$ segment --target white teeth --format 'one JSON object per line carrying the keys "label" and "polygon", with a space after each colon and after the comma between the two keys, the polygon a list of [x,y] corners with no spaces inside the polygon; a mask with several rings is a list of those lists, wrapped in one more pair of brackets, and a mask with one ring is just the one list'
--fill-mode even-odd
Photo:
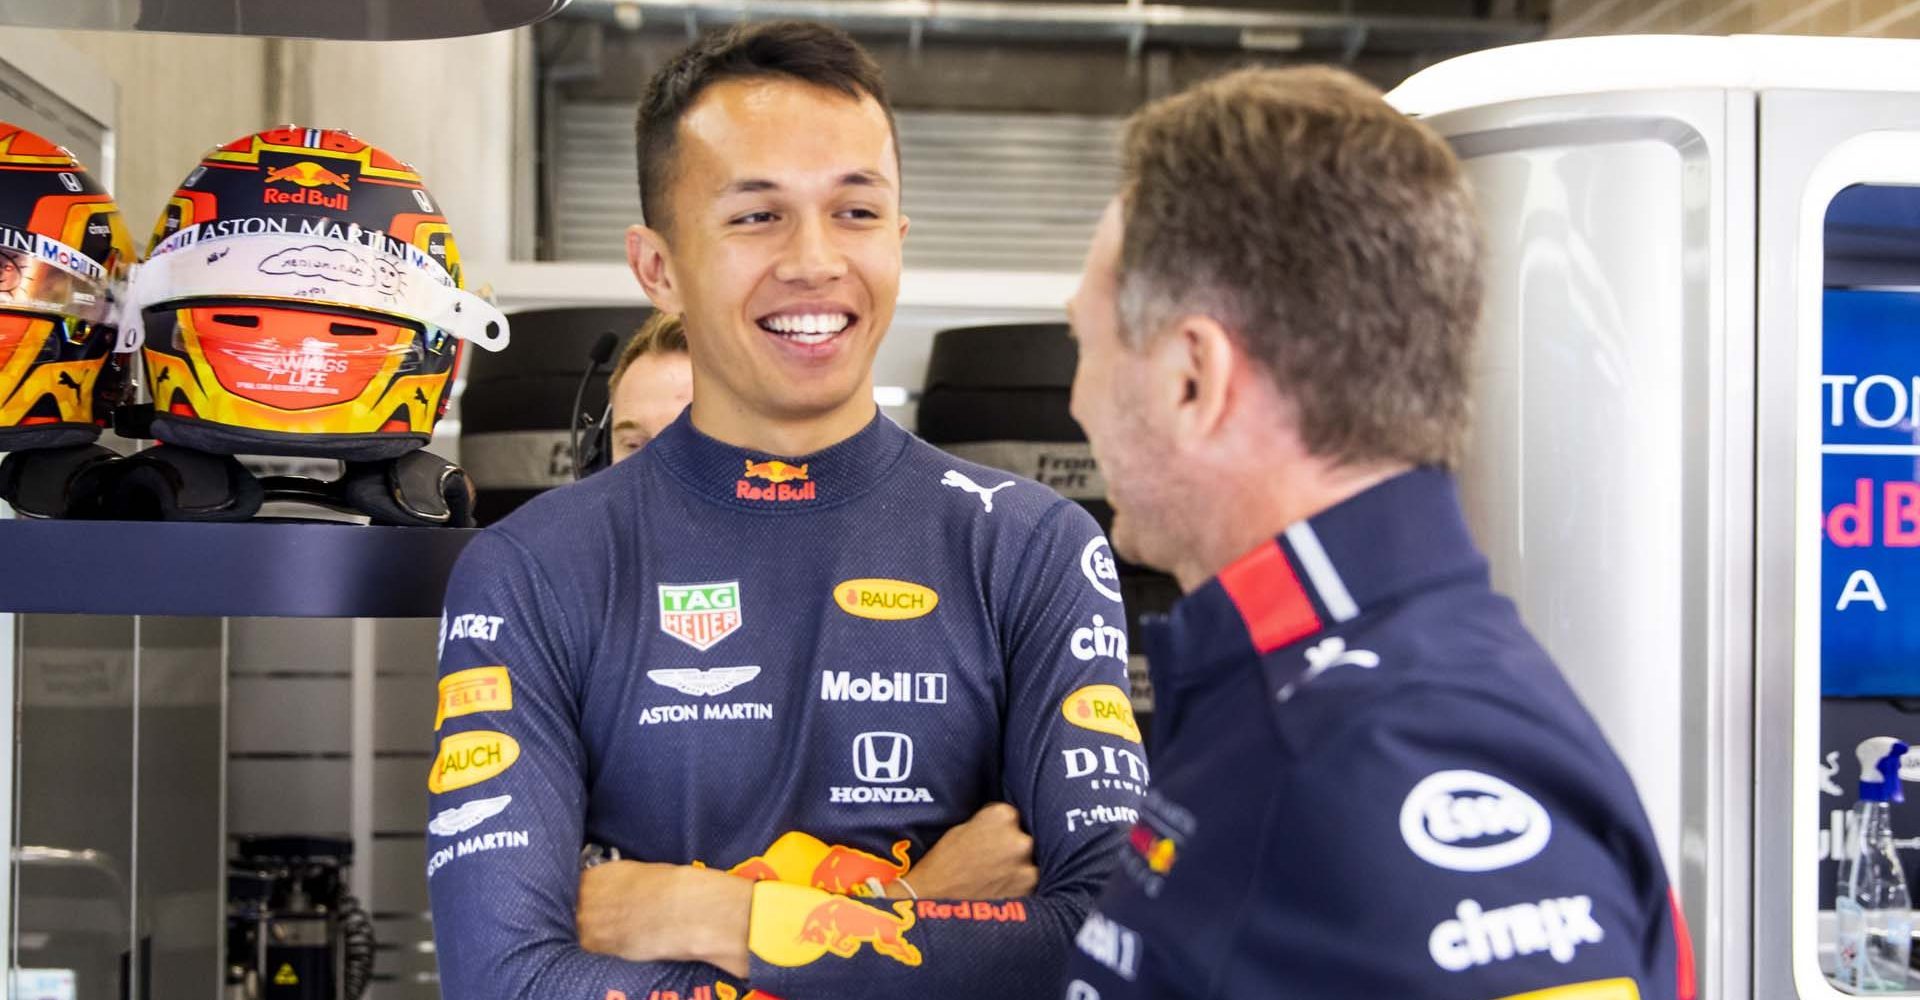
{"label": "white teeth", "polygon": [[763,321],[763,325],[772,332],[800,337],[827,337],[842,331],[851,323],[851,317],[843,313],[829,314],[793,314],[773,316]]}

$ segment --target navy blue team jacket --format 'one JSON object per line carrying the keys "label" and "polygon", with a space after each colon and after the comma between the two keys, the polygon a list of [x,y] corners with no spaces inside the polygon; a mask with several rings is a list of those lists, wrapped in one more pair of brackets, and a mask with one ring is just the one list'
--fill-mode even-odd
{"label": "navy blue team jacket", "polygon": [[1146,628],[1155,698],[1155,780],[1116,874],[1078,936],[1064,994],[1071,1000],[1190,997],[1329,998],[1667,998],[1691,995],[1691,960],[1658,849],[1630,778],[1551,660],[1524,628],[1511,604],[1490,589],[1487,565],[1472,542],[1448,475],[1424,468],[1399,476],[1291,529],[1237,561]]}
{"label": "navy blue team jacket", "polygon": [[[878,997],[1053,997],[1071,944],[1133,821],[1148,774],[1125,689],[1126,625],[1112,559],[1100,530],[1083,510],[1036,483],[950,458],[880,416],[856,436],[812,456],[779,458],[728,446],[696,432],[685,414],[640,454],[578,484],[542,495],[474,540],[454,570],[446,605],[430,809],[428,874],[443,992],[451,1000],[730,1000],[755,994],[793,1000]],[[574,916],[583,845],[609,845],[633,860],[705,865],[755,880],[747,984],[698,963],[633,963],[580,950]],[[1040,886],[1024,900],[892,902],[871,898],[868,883],[902,874],[946,831],[994,800],[1015,804],[1034,839]]]}

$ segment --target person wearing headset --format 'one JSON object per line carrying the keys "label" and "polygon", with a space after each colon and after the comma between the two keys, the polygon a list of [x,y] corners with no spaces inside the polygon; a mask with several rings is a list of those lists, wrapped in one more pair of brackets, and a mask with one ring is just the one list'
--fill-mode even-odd
{"label": "person wearing headset", "polygon": [[628,341],[609,377],[611,460],[617,463],[640,450],[678,417],[692,399],[692,376],[684,325],[678,316],[655,311]]}
{"label": "person wearing headset", "polygon": [[1126,687],[1127,631],[1116,569],[1101,531],[1084,509],[1039,484],[944,455],[878,413],[872,363],[895,312],[905,235],[898,144],[877,65],[847,34],[825,26],[778,21],[729,29],[698,41],[659,69],[640,107],[638,135],[644,225],[628,231],[629,262],[652,303],[684,320],[694,388],[690,407],[631,459],[531,501],[469,544],[448,584],[427,867],[443,991],[462,1000],[562,996],[589,1000],[1048,997],[1149,779]]}

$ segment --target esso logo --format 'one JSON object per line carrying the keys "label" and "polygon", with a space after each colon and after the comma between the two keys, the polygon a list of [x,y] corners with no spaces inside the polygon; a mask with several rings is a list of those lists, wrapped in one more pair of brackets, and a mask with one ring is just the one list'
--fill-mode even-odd
{"label": "esso logo", "polygon": [[1086,544],[1080,556],[1080,567],[1086,579],[1100,594],[1116,602],[1122,601],[1116,564],[1106,539],[1103,535],[1097,536]]}
{"label": "esso logo", "polygon": [[1437,772],[1420,781],[1405,799],[1399,816],[1402,837],[1415,855],[1436,866],[1454,871],[1479,873],[1498,870],[1530,860],[1543,850],[1551,837],[1551,817],[1537,801],[1508,782],[1470,769]]}

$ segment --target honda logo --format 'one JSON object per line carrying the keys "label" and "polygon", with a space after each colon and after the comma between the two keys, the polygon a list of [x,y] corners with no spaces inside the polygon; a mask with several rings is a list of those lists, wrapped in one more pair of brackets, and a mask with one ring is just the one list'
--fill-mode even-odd
{"label": "honda logo", "polygon": [[870,783],[889,784],[906,781],[911,774],[913,761],[913,743],[906,734],[887,732],[867,732],[859,735],[854,742],[853,751],[854,770],[859,780]]}

